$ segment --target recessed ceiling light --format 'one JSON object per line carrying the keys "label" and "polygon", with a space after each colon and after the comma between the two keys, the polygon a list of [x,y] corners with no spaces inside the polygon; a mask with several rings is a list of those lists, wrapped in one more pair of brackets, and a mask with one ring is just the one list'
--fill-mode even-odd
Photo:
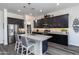
{"label": "recessed ceiling light", "polygon": [[57,7],[58,6],[61,4],[57,3]]}
{"label": "recessed ceiling light", "polygon": [[43,10],[40,10],[40,12],[43,12]]}
{"label": "recessed ceiling light", "polygon": [[19,12],[21,12],[21,10],[16,10]]}
{"label": "recessed ceiling light", "polygon": [[29,6],[31,3],[28,3]]}

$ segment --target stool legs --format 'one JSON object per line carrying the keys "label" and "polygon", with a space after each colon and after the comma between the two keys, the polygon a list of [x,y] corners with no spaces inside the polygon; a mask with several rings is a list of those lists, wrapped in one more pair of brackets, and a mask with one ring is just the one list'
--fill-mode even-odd
{"label": "stool legs", "polygon": [[20,48],[21,43],[16,41],[15,46],[15,50],[17,53],[18,55],[20,50],[21,46]]}

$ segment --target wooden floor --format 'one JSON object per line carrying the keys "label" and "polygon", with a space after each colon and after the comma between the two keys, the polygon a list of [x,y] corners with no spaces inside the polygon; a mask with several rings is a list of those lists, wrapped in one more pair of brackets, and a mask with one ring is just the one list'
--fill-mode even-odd
{"label": "wooden floor", "polygon": [[52,55],[79,55],[79,47],[73,46],[68,46],[60,45],[55,43],[49,42],[48,45],[48,53],[50,53]]}
{"label": "wooden floor", "polygon": [[[48,45],[48,50],[46,54],[44,55],[79,55],[79,47],[73,46],[67,46],[61,45],[54,43],[49,42]],[[14,50],[14,44],[11,44],[6,46],[0,45],[0,55],[17,55],[15,51]]]}
{"label": "wooden floor", "polygon": [[6,46],[0,45],[0,55],[16,55],[16,51],[14,51],[14,44],[11,44]]}

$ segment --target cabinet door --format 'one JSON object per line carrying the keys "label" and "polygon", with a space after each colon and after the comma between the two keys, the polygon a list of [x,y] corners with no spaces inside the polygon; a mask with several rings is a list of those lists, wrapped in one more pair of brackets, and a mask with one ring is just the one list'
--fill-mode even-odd
{"label": "cabinet door", "polygon": [[55,26],[54,21],[54,17],[52,17],[48,19],[49,23],[48,21],[49,27],[50,28],[54,28],[54,24]]}
{"label": "cabinet door", "polygon": [[21,20],[17,21],[17,22],[19,26],[19,28],[24,28],[24,20]]}
{"label": "cabinet door", "polygon": [[48,19],[44,19],[43,22],[44,29],[45,28],[49,28],[49,20]]}
{"label": "cabinet door", "polygon": [[24,28],[24,20],[20,19],[10,18],[8,18],[8,24],[17,24],[20,28]]}
{"label": "cabinet door", "polygon": [[68,28],[68,14],[66,15],[56,16],[55,18],[56,28]]}
{"label": "cabinet door", "polygon": [[40,22],[40,28],[44,28],[44,24],[43,26],[44,22],[44,19],[41,19]]}
{"label": "cabinet door", "polygon": [[32,21],[34,22],[34,28],[37,28],[37,22],[36,21]]}
{"label": "cabinet door", "polygon": [[39,28],[40,22],[40,20],[37,20],[37,28]]}
{"label": "cabinet door", "polygon": [[43,28],[43,19],[39,19],[41,20],[37,20],[37,28]]}
{"label": "cabinet door", "polygon": [[42,42],[42,53],[45,53],[47,51],[48,47],[48,41],[46,40]]}

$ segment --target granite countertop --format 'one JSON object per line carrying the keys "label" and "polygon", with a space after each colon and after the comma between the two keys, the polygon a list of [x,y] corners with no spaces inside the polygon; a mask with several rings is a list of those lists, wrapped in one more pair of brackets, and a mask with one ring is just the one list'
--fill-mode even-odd
{"label": "granite countertop", "polygon": [[64,35],[68,35],[68,33],[64,32],[49,32],[47,33],[53,34],[57,34]]}
{"label": "granite countertop", "polygon": [[43,35],[37,34],[31,35],[21,34],[18,36],[24,36],[31,39],[39,41],[43,41],[48,39],[52,37],[52,36]]}
{"label": "granite countertop", "polygon": [[[47,34],[55,34],[64,35],[68,35],[68,33],[64,32],[47,32]],[[43,33],[44,35],[44,32],[35,32],[38,33]]]}

